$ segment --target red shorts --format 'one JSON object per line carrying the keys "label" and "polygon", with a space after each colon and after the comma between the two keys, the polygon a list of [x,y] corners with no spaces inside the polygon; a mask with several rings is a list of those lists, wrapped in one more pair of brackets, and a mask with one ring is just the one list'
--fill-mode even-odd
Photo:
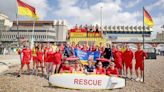
{"label": "red shorts", "polygon": [[52,62],[54,60],[50,57],[48,58],[47,58],[46,62]]}
{"label": "red shorts", "polygon": [[132,63],[128,64],[130,63],[125,63],[126,69],[128,69],[128,68],[132,69]]}
{"label": "red shorts", "polygon": [[144,70],[144,66],[145,65],[141,64],[136,63],[135,66],[135,70],[138,70],[138,68],[141,68],[139,69],[143,71]]}
{"label": "red shorts", "polygon": [[53,61],[53,64],[56,65],[61,64],[61,61]]}
{"label": "red shorts", "polygon": [[41,63],[42,63],[42,59],[37,58],[39,59],[36,60],[36,64]]}
{"label": "red shorts", "polygon": [[48,54],[46,60],[46,62],[53,62],[54,58],[53,60],[53,54]]}
{"label": "red shorts", "polygon": [[37,61],[37,57],[35,56],[31,57],[33,58],[33,61]]}
{"label": "red shorts", "polygon": [[23,65],[28,64],[26,65],[30,64],[30,60],[28,59],[23,59],[21,63]]}
{"label": "red shorts", "polygon": [[117,68],[122,70],[123,68],[123,66],[121,62],[115,62],[116,69]]}
{"label": "red shorts", "polygon": [[36,64],[39,64],[40,63],[41,65],[42,61],[38,60],[37,59]]}

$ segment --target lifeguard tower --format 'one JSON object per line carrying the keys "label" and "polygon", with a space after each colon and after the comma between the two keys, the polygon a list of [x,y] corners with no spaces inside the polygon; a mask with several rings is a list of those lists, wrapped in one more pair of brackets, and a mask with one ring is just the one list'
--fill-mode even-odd
{"label": "lifeguard tower", "polygon": [[70,29],[68,32],[68,36],[67,39],[68,37],[67,41],[70,42],[75,42],[76,45],[78,43],[81,44],[87,43],[90,47],[94,42],[96,44],[94,45],[99,45],[100,42],[104,44],[105,46],[105,44],[108,40],[104,38],[103,39],[103,35],[101,31],[91,31],[93,32],[86,30],[88,29],[82,28],[72,28],[74,29]]}

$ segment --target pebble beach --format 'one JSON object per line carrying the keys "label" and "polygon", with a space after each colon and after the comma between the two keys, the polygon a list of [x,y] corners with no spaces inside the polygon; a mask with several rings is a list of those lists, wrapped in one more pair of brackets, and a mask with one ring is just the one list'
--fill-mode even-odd
{"label": "pebble beach", "polygon": [[[20,66],[19,65],[12,67],[9,68],[9,70],[0,75],[0,92],[164,92],[164,57],[160,56],[157,56],[159,57],[155,60],[146,60],[145,63],[145,83],[128,80],[126,81],[126,85],[125,87],[120,89],[106,90],[74,90],[61,88],[55,87],[50,87],[46,78],[39,76],[24,74],[20,77],[21,78],[16,77],[16,75]],[[3,59],[5,59],[4,57]]]}

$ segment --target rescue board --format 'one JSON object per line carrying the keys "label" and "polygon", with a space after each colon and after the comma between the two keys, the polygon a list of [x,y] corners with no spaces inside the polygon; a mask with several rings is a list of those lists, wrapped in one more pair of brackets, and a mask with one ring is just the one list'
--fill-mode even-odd
{"label": "rescue board", "polygon": [[61,88],[77,89],[112,89],[121,88],[125,87],[125,79],[118,77],[103,75],[94,75],[78,74],[63,73],[61,74],[55,74],[50,76],[49,78],[49,82],[52,86],[63,87]]}

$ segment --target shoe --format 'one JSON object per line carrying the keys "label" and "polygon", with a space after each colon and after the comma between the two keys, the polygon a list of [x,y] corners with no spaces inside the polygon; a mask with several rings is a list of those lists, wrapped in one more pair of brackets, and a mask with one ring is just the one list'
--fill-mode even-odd
{"label": "shoe", "polygon": [[140,81],[140,78],[137,78],[134,80],[139,81]]}
{"label": "shoe", "polygon": [[131,78],[129,79],[133,81],[134,80],[133,77],[129,77]]}
{"label": "shoe", "polygon": [[21,77],[19,73],[17,76],[17,77]]}
{"label": "shoe", "polygon": [[143,82],[143,78],[142,79],[141,77],[140,82]]}

